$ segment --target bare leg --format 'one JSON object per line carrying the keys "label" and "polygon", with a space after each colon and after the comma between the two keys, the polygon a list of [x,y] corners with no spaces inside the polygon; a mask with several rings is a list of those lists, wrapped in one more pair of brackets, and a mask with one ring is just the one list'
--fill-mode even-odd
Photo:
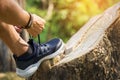
{"label": "bare leg", "polygon": [[16,31],[14,27],[13,26],[0,21],[0,37],[6,44],[16,56],[20,56],[21,55],[27,51],[29,46],[19,35]]}

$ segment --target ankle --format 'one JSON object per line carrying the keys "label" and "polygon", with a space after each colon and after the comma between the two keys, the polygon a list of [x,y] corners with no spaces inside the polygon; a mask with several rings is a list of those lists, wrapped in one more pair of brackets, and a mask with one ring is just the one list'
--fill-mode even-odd
{"label": "ankle", "polygon": [[28,51],[29,47],[27,46],[25,47],[21,48],[23,49],[18,49],[14,50],[14,54],[18,57],[22,55]]}
{"label": "ankle", "polygon": [[18,56],[18,57],[22,55],[28,50],[29,46],[29,44],[28,44],[20,37],[14,44],[11,48],[12,52],[17,56]]}
{"label": "ankle", "polygon": [[15,55],[13,56],[19,60],[28,60],[32,58],[34,56],[32,47],[30,46],[29,46],[26,52],[25,52],[20,55]]}

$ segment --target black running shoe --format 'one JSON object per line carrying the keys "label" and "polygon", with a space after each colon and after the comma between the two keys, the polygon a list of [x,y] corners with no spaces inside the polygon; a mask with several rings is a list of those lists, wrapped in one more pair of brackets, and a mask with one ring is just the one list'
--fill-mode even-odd
{"label": "black running shoe", "polygon": [[34,56],[32,58],[28,59],[23,59],[25,60],[16,57],[14,56],[16,63],[17,66],[16,71],[17,74],[22,77],[26,77],[26,78],[34,74],[35,72],[38,68],[42,61],[44,61],[44,60],[53,58],[59,54],[60,54],[60,51],[64,48],[64,44],[62,40],[57,38],[53,39],[49,41],[44,44],[38,45],[40,44],[37,44],[31,40],[28,42],[29,45],[33,47],[33,52]]}

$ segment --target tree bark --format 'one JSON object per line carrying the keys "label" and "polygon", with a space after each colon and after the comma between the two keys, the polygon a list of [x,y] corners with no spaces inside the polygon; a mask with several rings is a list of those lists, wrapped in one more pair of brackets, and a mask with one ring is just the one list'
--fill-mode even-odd
{"label": "tree bark", "polygon": [[66,46],[63,54],[65,55],[61,57],[61,55],[58,56],[53,59],[44,61],[34,75],[28,78],[28,80],[119,80],[120,78],[120,3],[118,3],[105,11],[105,12],[100,15],[96,16],[89,20],[87,24],[82,27],[76,34],[72,36],[65,46]]}

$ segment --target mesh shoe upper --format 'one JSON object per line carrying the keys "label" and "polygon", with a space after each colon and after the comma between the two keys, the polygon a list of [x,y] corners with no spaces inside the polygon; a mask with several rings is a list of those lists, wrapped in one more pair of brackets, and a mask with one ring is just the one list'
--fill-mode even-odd
{"label": "mesh shoe upper", "polygon": [[33,48],[33,55],[32,53],[33,56],[29,58],[25,58],[24,59],[22,58],[21,60],[21,57],[16,57],[14,56],[17,66],[17,68],[24,70],[25,69],[31,65],[36,63],[41,59],[45,57],[50,55],[56,51],[61,47],[62,43],[61,39],[56,38],[54,39],[53,39],[43,44],[37,44],[32,40],[33,39],[29,40],[28,44]]}

